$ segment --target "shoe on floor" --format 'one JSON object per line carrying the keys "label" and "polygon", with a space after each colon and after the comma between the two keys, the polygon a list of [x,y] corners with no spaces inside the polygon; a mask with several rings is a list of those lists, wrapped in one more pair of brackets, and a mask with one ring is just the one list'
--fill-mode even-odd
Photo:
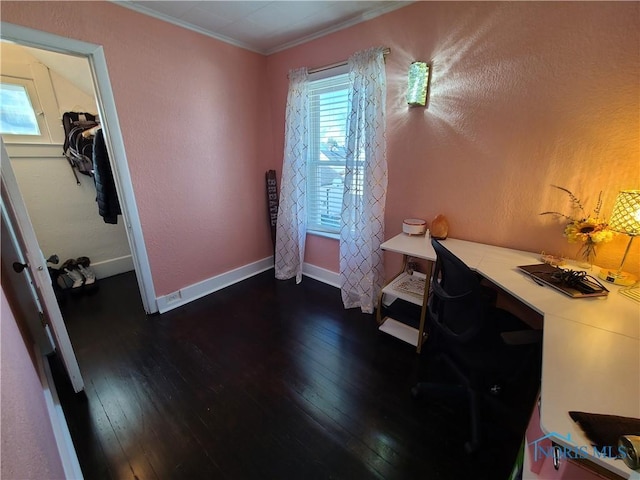
{"label": "shoe on floor", "polygon": [[90,265],[90,258],[85,256],[81,256],[76,259],[76,263],[79,265],[80,265],[85,268],[88,268]]}
{"label": "shoe on floor", "polygon": [[73,282],[71,289],[76,289],[81,287],[84,285],[85,281],[84,277],[81,272],[75,269],[71,269],[65,268],[64,270],[66,274]]}
{"label": "shoe on floor", "polygon": [[75,269],[77,265],[77,261],[73,259],[68,259],[64,261],[60,267],[61,272],[62,271],[67,270],[71,270]]}
{"label": "shoe on floor", "polygon": [[60,266],[60,274],[58,278],[58,285],[63,289],[74,291],[80,291],[86,281],[83,276],[77,269],[78,265],[75,259],[68,259]]}
{"label": "shoe on floor", "polygon": [[79,263],[78,264],[77,269],[81,274],[84,278],[84,284],[87,285],[91,285],[95,283],[96,279],[95,272],[89,266],[85,267]]}
{"label": "shoe on floor", "polygon": [[71,289],[74,283],[74,282],[69,276],[66,272],[59,272],[57,275],[56,281],[61,290],[67,290]]}

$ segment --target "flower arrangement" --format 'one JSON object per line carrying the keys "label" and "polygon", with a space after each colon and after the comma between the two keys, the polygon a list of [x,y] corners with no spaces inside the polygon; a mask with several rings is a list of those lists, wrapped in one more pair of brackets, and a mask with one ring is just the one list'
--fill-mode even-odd
{"label": "flower arrangement", "polygon": [[608,242],[613,238],[614,232],[610,230],[605,219],[600,217],[600,213],[602,205],[602,192],[600,192],[596,206],[592,212],[587,214],[582,202],[569,190],[563,187],[553,185],[551,186],[568,194],[575,215],[566,215],[562,213],[553,211],[542,212],[541,215],[545,215],[549,214],[564,218],[569,221],[564,230],[564,235],[568,240],[569,243],[583,243],[579,252],[585,262],[592,264],[596,255],[596,245]]}

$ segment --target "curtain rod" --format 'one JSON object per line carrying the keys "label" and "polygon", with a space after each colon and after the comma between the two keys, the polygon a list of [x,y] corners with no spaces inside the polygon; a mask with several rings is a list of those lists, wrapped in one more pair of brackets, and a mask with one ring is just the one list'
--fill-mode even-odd
{"label": "curtain rod", "polygon": [[[347,60],[339,62],[337,62],[332,64],[314,68],[308,69],[308,74],[312,74],[343,66],[348,64]],[[388,47],[383,50],[383,54],[385,57],[390,54],[391,49]]]}

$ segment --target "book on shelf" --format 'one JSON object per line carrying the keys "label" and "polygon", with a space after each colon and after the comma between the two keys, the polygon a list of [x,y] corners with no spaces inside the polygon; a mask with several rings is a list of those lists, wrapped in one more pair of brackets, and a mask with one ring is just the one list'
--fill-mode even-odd
{"label": "book on shelf", "polygon": [[411,296],[415,298],[420,302],[423,298],[426,281],[426,276],[418,272],[414,272],[411,274],[405,274],[400,276],[392,282],[392,288],[397,291]]}

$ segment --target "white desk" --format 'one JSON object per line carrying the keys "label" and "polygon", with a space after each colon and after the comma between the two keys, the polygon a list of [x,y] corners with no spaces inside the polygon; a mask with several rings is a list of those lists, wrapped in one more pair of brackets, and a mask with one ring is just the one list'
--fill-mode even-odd
{"label": "white desk", "polygon": [[[544,434],[550,434],[553,441],[561,445],[577,448],[590,445],[589,440],[568,415],[568,411],[580,411],[640,418],[640,304],[617,293],[620,287],[606,283],[610,293],[607,297],[573,299],[552,289],[538,285],[515,267],[522,265],[541,263],[538,254],[454,239],[447,239],[441,243],[471,268],[543,316],[544,323],[541,390],[541,426]],[[383,243],[383,249],[432,261],[437,257],[426,238],[401,234]],[[631,470],[621,461],[589,455],[589,460],[625,478],[640,479],[640,473]],[[565,440],[569,433],[572,442]]]}

